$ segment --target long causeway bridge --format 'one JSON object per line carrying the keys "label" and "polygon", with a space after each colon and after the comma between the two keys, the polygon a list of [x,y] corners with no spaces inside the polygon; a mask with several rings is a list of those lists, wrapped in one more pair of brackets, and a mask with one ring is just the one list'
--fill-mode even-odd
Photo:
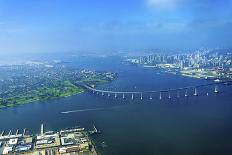
{"label": "long causeway bridge", "polygon": [[[107,97],[113,96],[114,98],[118,98],[120,97],[124,99],[124,98],[129,97],[132,101],[135,97],[139,98],[138,97],[142,100],[145,96],[149,98],[149,99],[153,99],[154,95],[157,94],[158,94],[160,100],[165,97],[169,98],[170,99],[173,97],[178,97],[176,98],[182,97],[197,96],[199,95],[198,90],[201,88],[210,86],[214,88],[212,91],[214,93],[219,93],[219,86],[222,85],[231,85],[232,83],[232,81],[222,81],[218,82],[214,82],[206,84],[198,85],[194,86],[190,86],[178,88],[168,89],[164,90],[138,91],[118,91],[106,90],[98,89],[86,84],[76,83],[79,85],[93,93],[96,94],[103,96],[109,96]],[[209,93],[206,93],[206,95],[209,95]]]}

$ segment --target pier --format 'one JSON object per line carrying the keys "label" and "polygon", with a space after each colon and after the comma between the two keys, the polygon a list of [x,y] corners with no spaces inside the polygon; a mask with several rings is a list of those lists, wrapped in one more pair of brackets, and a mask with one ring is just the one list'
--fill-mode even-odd
{"label": "pier", "polygon": [[18,130],[17,128],[15,136],[16,134],[17,136],[19,132],[19,128]]}
{"label": "pier", "polygon": [[4,135],[5,131],[2,131],[0,136],[0,140],[5,140],[17,138],[23,137],[23,134],[19,134],[19,131],[18,128],[15,134],[12,134],[12,130],[9,131],[7,135]]}
{"label": "pier", "polygon": [[23,136],[24,136],[26,132],[26,128],[24,128],[23,132]]}
{"label": "pier", "polygon": [[[72,154],[93,155],[97,155],[97,153],[94,144],[89,137],[88,132],[83,128],[76,127],[58,131],[48,131],[46,132],[43,124],[41,124],[39,133],[30,135],[26,135],[26,130],[25,128],[23,134],[19,134],[19,129],[16,129],[15,135],[12,134],[14,130],[9,130],[9,132],[4,131],[1,132],[0,139],[0,154],[47,154],[51,155],[60,154]],[[93,128],[93,133],[101,133],[94,125]],[[5,132],[8,134],[4,135]]]}
{"label": "pier", "polygon": [[0,136],[1,138],[3,136],[5,131],[2,131],[2,132]]}

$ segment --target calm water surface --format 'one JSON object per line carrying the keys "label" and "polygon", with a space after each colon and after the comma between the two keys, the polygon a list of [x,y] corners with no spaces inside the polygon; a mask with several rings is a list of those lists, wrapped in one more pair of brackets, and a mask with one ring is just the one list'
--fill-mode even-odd
{"label": "calm water surface", "polygon": [[[221,86],[219,95],[214,94],[212,86],[198,91],[201,94],[197,97],[165,99],[158,101],[158,94],[154,94],[152,101],[145,99],[141,101],[138,96],[136,100],[131,101],[128,95],[126,100],[96,96],[88,92],[71,97],[43,102],[38,102],[31,104],[10,108],[0,110],[0,131],[5,130],[12,130],[27,128],[32,132],[39,132],[40,123],[45,123],[47,130],[55,130],[78,125],[90,129],[94,123],[103,133],[93,137],[97,143],[98,149],[103,155],[139,155],[143,154],[148,155],[228,155],[232,154],[232,90],[231,86]],[[120,76],[117,80],[109,84],[99,86],[99,88],[111,90],[154,90],[175,88],[192,85],[207,83],[208,81],[189,78],[160,72],[159,70],[148,69],[122,64],[120,58],[115,57],[103,58],[89,58],[83,57],[81,58],[73,58],[68,65],[75,67],[117,72]],[[62,114],[61,111],[80,110],[74,113]],[[101,148],[100,143],[104,141],[108,147]],[[210,96],[205,96],[207,91]]]}

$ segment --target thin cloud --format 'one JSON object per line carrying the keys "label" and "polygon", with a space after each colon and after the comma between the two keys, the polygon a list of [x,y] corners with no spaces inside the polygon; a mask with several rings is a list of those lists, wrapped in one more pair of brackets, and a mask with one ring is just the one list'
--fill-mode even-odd
{"label": "thin cloud", "polygon": [[181,0],[146,0],[147,5],[152,8],[160,10],[167,9],[175,9],[179,4]]}

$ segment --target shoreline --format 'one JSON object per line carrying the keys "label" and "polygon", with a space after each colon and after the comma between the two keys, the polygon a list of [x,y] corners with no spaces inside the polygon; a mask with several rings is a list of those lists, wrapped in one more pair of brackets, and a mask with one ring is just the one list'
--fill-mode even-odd
{"label": "shoreline", "polygon": [[13,105],[11,104],[4,106],[0,105],[0,111],[2,109],[14,107],[21,106],[23,105],[35,103],[35,102],[40,101],[42,102],[45,101],[55,100],[69,97],[77,95],[85,92],[85,90],[79,92],[72,94],[71,94],[64,96],[53,97],[48,99],[41,99],[29,100],[23,103]]}
{"label": "shoreline", "polygon": [[[45,131],[44,126],[45,125],[41,124],[40,132],[30,134],[28,129],[24,128],[23,132],[20,132],[19,128],[15,134],[13,134],[11,129],[8,135],[6,131],[1,132],[0,138],[1,142],[0,149],[0,154],[4,153],[2,152],[8,152],[3,154],[26,154],[30,155],[35,154],[43,154],[48,151],[53,152],[56,154],[62,154],[67,153],[85,155],[99,155],[101,154],[97,151],[95,142],[91,139],[89,134],[87,130],[85,128],[77,127],[68,128],[57,130]],[[17,142],[21,141],[24,143],[19,143]],[[11,142],[14,140],[14,143]],[[69,140],[69,142],[66,141]],[[10,148],[12,149],[7,149]],[[23,148],[25,149],[20,149]]]}
{"label": "shoreline", "polygon": [[168,73],[175,75],[179,75],[184,77],[188,77],[196,79],[211,80],[217,80],[215,79],[222,80],[232,80],[231,78],[222,78],[210,75],[209,76],[202,74],[197,74],[193,75],[185,73],[182,73],[179,69],[179,71],[172,70],[168,70],[169,68],[168,69],[164,67],[152,66],[146,65],[142,65],[143,68],[159,69],[161,69],[163,72]]}
{"label": "shoreline", "polygon": [[[78,95],[82,93],[86,92],[86,89],[79,87],[76,85],[72,84],[72,86],[74,86],[79,89],[81,89],[77,92],[71,93],[67,95],[63,95],[61,94],[60,96],[48,98],[42,99],[38,99],[38,98],[33,100],[33,99],[25,101],[25,102],[13,104],[3,105],[0,104],[0,110],[2,109],[14,107],[20,106],[28,104],[30,104],[34,103],[38,101],[40,102],[54,100],[58,99],[67,98],[73,96]],[[113,81],[105,81],[99,84],[97,85],[109,83]]]}

